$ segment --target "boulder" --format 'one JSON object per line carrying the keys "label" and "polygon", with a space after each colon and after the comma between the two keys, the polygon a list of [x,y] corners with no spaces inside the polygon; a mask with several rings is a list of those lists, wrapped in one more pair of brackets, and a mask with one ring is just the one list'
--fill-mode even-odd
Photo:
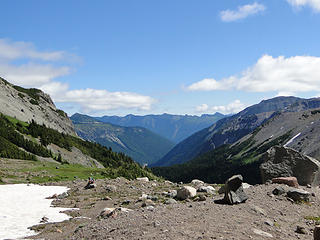
{"label": "boulder", "polygon": [[196,186],[200,185],[204,185],[204,182],[200,180],[196,179],[195,179],[191,181],[191,184]]}
{"label": "boulder", "polygon": [[189,198],[191,198],[195,196],[196,196],[197,191],[196,190],[196,189],[190,186],[184,186],[180,188],[177,192],[177,199],[181,200],[185,200]]}
{"label": "boulder", "polygon": [[301,189],[291,188],[290,188],[287,193],[287,197],[288,197],[293,200],[297,202],[303,201],[308,202],[310,201],[310,196],[311,194],[307,191]]}
{"label": "boulder", "polygon": [[308,156],[302,154],[290,148],[279,146],[275,146],[270,148],[267,152],[262,155],[262,159],[263,163],[260,166],[262,181],[264,183],[268,180],[279,177],[296,177],[300,185],[304,185],[311,184],[312,186],[316,186],[320,184],[320,163],[315,159]]}
{"label": "boulder", "polygon": [[316,240],[320,240],[320,225],[316,225],[313,232],[313,239]]}
{"label": "boulder", "polygon": [[245,202],[248,198],[248,197],[243,190],[242,184],[243,180],[243,177],[240,175],[234,175],[226,181],[225,188],[224,202],[231,205]]}
{"label": "boulder", "polygon": [[272,178],[272,183],[286,184],[287,185],[291,187],[299,188],[299,185],[296,177],[278,177],[276,178]]}
{"label": "boulder", "polygon": [[211,186],[202,186],[198,188],[197,191],[198,192],[203,192],[211,194],[215,194],[215,188]]}

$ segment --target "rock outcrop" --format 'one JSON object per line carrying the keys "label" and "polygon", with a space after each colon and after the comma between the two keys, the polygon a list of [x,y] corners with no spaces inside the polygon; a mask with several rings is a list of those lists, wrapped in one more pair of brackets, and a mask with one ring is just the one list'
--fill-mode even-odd
{"label": "rock outcrop", "polygon": [[57,109],[49,95],[45,93],[38,89],[25,89],[21,87],[12,85],[8,82],[0,77],[0,113],[16,118],[22,121],[29,122],[33,120],[39,124],[45,124],[46,126],[59,131],[60,132],[71,135],[76,135],[73,125],[71,121],[68,117],[66,113],[61,110]]}
{"label": "rock outcrop", "polygon": [[260,167],[262,182],[278,177],[296,177],[300,185],[305,185],[310,184],[315,186],[320,184],[320,162],[317,160],[308,156],[302,154],[290,148],[279,146],[274,146],[267,151],[262,157],[263,162]]}

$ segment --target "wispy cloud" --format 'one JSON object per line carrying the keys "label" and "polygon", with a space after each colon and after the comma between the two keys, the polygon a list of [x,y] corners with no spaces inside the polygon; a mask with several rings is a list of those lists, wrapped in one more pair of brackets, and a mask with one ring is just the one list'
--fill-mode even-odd
{"label": "wispy cloud", "polygon": [[236,100],[226,105],[210,106],[206,104],[202,104],[196,107],[196,112],[201,114],[208,113],[221,112],[219,113],[227,114],[240,112],[242,110],[247,106],[239,101],[241,100]]}
{"label": "wispy cloud", "polygon": [[239,6],[237,10],[232,10],[228,9],[220,12],[220,16],[222,21],[226,22],[230,22],[235,21],[241,19],[247,18],[248,16],[258,14],[259,12],[263,12],[266,8],[263,4],[260,4],[256,2],[252,3],[254,4],[242,5],[244,6]]}
{"label": "wispy cloud", "polygon": [[31,59],[47,61],[53,61],[64,60],[70,56],[72,55],[64,51],[41,51],[37,50],[33,44],[28,42],[18,41],[20,42],[14,42],[7,39],[0,39],[0,60],[3,59],[9,60],[22,59]]}
{"label": "wispy cloud", "polygon": [[[55,102],[76,104],[81,109],[87,113],[120,109],[126,109],[149,110],[155,101],[153,98],[132,92],[110,92],[106,90],[92,89],[82,89],[70,90],[68,84],[58,81],[58,77],[66,76],[72,72],[72,68],[67,64],[71,57],[77,58],[78,57],[63,51],[38,51],[32,43],[22,42],[14,42],[7,39],[0,39],[0,76],[8,80],[14,84],[26,87],[33,87],[42,89],[44,92],[49,93]],[[17,64],[15,60],[22,60],[23,64]]]}
{"label": "wispy cloud", "polygon": [[188,90],[193,91],[209,91],[233,89],[254,92],[270,92],[274,91],[280,93],[289,93],[320,91],[320,57],[308,56],[297,56],[286,58],[284,56],[274,57],[268,55],[264,55],[258,60],[256,64],[246,69],[238,76],[231,76],[227,78],[219,80],[211,79],[205,79],[198,82],[194,83],[187,87]]}
{"label": "wispy cloud", "polygon": [[288,3],[294,7],[298,8],[301,7],[309,6],[310,7],[316,12],[320,12],[320,0],[287,0]]}
{"label": "wispy cloud", "polygon": [[135,93],[129,92],[110,92],[106,90],[101,90],[93,89],[87,88],[89,89],[69,90],[62,93],[53,93],[55,96],[55,100],[58,102],[76,103],[80,105],[83,111],[87,112],[94,111],[103,111],[119,109],[131,109],[133,108],[143,110],[150,110],[151,106],[155,101],[153,98]]}

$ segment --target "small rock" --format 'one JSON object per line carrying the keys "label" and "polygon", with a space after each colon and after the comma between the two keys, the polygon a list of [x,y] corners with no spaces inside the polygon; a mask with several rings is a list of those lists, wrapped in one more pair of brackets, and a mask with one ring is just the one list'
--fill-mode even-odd
{"label": "small rock", "polygon": [[126,200],[122,202],[121,205],[129,205],[131,202],[131,200]]}
{"label": "small rock", "polygon": [[301,189],[300,189],[293,188],[289,189],[287,193],[287,197],[292,199],[292,200],[296,202],[299,201],[304,201],[309,202],[310,200],[310,193],[306,191]]}
{"label": "small rock", "polygon": [[264,209],[261,208],[257,206],[253,205],[252,204],[251,208],[254,212],[258,213],[258,214],[266,216],[267,215]]}
{"label": "small rock", "polygon": [[128,212],[132,212],[134,210],[130,209],[121,207],[116,209],[119,210],[117,211],[128,213]]}
{"label": "small rock", "polygon": [[100,217],[104,218],[115,217],[117,216],[116,209],[114,208],[104,208],[101,212],[99,216]]}
{"label": "small rock", "polygon": [[155,207],[154,209],[154,206],[148,206],[145,208],[149,211],[154,211]]}
{"label": "small rock", "polygon": [[254,233],[263,237],[266,237],[273,238],[273,236],[271,234],[258,229],[253,228],[253,231]]}
{"label": "small rock", "polygon": [[147,194],[142,194],[142,196],[138,199],[141,200],[145,200],[149,197],[148,196]]}
{"label": "small rock", "polygon": [[298,182],[296,177],[278,177],[276,178],[272,178],[272,183],[286,184],[287,185],[291,187],[293,187],[298,188],[299,186]]}
{"label": "small rock", "polygon": [[155,206],[155,204],[152,200],[148,199],[146,199],[142,204],[141,206],[144,207],[151,206]]}
{"label": "small rock", "polygon": [[107,192],[116,192],[117,191],[117,187],[113,185],[107,185],[105,188]]}
{"label": "small rock", "polygon": [[112,198],[108,196],[105,197],[101,199],[105,201],[112,200]]}
{"label": "small rock", "polygon": [[275,195],[281,195],[285,193],[286,192],[284,188],[280,186],[278,186],[271,192]]}
{"label": "small rock", "polygon": [[242,185],[243,189],[247,189],[253,186],[247,183],[242,183]]}
{"label": "small rock", "polygon": [[311,184],[307,184],[307,188],[311,188]]}
{"label": "small rock", "polygon": [[67,192],[65,192],[57,196],[57,199],[63,199],[68,197],[69,196]]}
{"label": "small rock", "polygon": [[153,226],[156,227],[160,226],[160,223],[156,221],[154,223],[153,221]]}
{"label": "small rock", "polygon": [[199,195],[199,201],[206,201],[206,199],[205,195]]}
{"label": "small rock", "polygon": [[88,183],[85,187],[85,189],[90,189],[95,188],[98,186],[96,184],[92,183]]}
{"label": "small rock", "polygon": [[196,196],[196,191],[197,193],[196,189],[190,186],[184,186],[177,191],[177,195],[176,197],[180,200],[185,200],[189,198],[191,198],[195,196]]}
{"label": "small rock", "polygon": [[140,178],[136,178],[136,180],[145,182],[149,182],[149,181],[148,177],[142,177]]}
{"label": "small rock", "polygon": [[297,226],[296,230],[295,231],[296,233],[303,234],[307,234],[307,232],[305,228],[306,227]]}
{"label": "small rock", "polygon": [[59,195],[55,194],[51,196],[46,198],[47,199],[57,199],[59,197],[57,196]]}
{"label": "small rock", "polygon": [[269,220],[271,219],[266,219],[264,222],[265,224],[269,226],[273,226],[274,225],[273,221]]}
{"label": "small rock", "polygon": [[49,218],[44,216],[44,218],[43,216],[40,222],[41,223],[48,223],[49,219]]}
{"label": "small rock", "polygon": [[174,198],[177,196],[177,190],[169,190],[166,195],[167,197]]}
{"label": "small rock", "polygon": [[167,199],[165,202],[165,204],[169,205],[170,204],[175,204],[178,202],[176,200],[169,198],[171,199]]}

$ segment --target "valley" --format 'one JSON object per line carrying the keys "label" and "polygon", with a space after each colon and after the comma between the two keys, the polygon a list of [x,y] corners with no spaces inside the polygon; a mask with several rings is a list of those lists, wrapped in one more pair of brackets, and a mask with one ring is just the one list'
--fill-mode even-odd
{"label": "valley", "polygon": [[[291,97],[277,97],[249,107],[234,115],[225,117],[213,122],[209,127],[201,129],[175,145],[169,140],[143,127],[115,125],[87,115],[76,114],[71,117],[72,124],[66,114],[66,124],[52,125],[55,121],[45,118],[33,118],[27,122],[18,117],[21,111],[16,115],[3,110],[0,116],[0,184],[9,184],[30,183],[46,186],[68,186],[67,193],[51,196],[54,206],[73,209],[65,211],[71,218],[67,220],[55,223],[40,223],[46,216],[42,217],[37,225],[30,227],[38,234],[27,238],[33,239],[160,239],[207,239],[270,239],[309,239],[314,233],[319,220],[315,210],[320,206],[319,188],[320,164],[317,160],[320,156],[319,144],[320,102],[318,98],[306,99]],[[3,80],[4,89],[9,89],[11,101],[19,102],[31,94],[32,99],[37,99],[38,94],[43,95],[39,90],[20,89]],[[232,194],[239,194],[240,199],[245,196],[241,204],[226,204],[224,199],[230,197],[228,181],[233,178],[242,179],[239,188]],[[38,102],[39,108],[60,120],[62,116],[47,95],[46,103]],[[275,178],[293,176],[302,186],[289,187],[285,184],[273,183]],[[304,196],[303,200],[293,199],[289,191],[297,191]],[[48,103],[52,105],[49,109],[41,106]],[[94,183],[88,183],[88,177],[94,179]],[[20,91],[28,95],[19,96]]]}

